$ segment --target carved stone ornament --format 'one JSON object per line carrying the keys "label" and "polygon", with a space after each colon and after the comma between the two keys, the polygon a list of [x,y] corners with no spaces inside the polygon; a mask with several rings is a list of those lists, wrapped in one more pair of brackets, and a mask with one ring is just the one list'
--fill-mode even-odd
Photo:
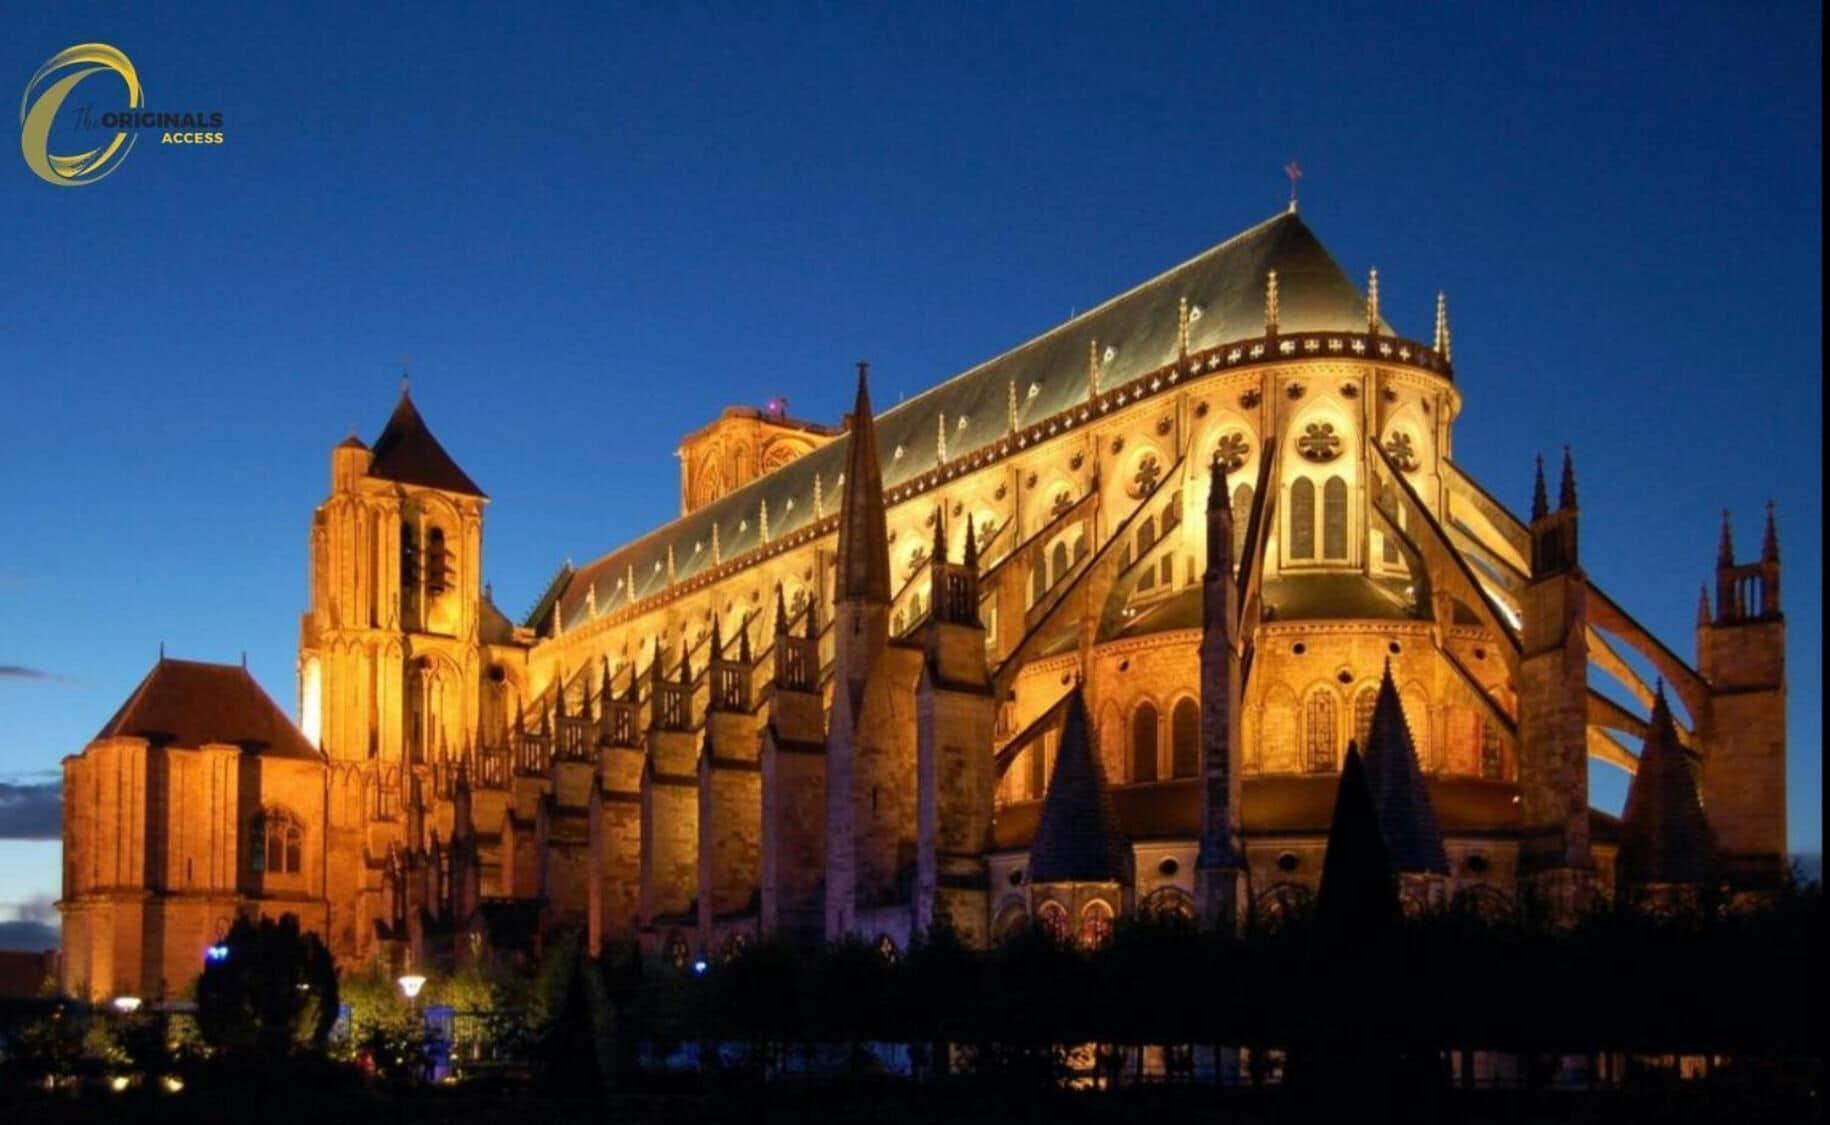
{"label": "carved stone ornament", "polygon": [[1334,460],[1341,452],[1341,439],[1330,422],[1308,423],[1302,436],[1297,441],[1298,452],[1306,459],[1314,462],[1323,463]]}

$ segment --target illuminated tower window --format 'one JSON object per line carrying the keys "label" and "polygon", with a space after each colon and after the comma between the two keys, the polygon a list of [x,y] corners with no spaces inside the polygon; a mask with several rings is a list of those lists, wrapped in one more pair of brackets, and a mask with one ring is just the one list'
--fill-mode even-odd
{"label": "illuminated tower window", "polygon": [[426,555],[426,575],[428,592],[435,595],[443,593],[447,588],[449,576],[449,560],[446,548],[445,535],[442,529],[435,527],[428,532]]}
{"label": "illuminated tower window", "polygon": [[296,818],[283,809],[268,809],[255,819],[250,841],[250,860],[254,871],[277,875],[298,874],[302,869],[303,830]]}

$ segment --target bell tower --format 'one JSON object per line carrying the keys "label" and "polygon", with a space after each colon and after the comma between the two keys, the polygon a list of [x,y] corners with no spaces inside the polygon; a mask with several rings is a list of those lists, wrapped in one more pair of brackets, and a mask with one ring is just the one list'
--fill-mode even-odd
{"label": "bell tower", "polygon": [[[331,771],[330,900],[356,904],[354,915],[380,908],[381,860],[395,843],[417,849],[427,841],[407,838],[410,826],[426,826],[425,810],[410,808],[413,793],[436,794],[430,769],[434,761],[463,754],[474,743],[483,675],[481,552],[483,493],[437,443],[404,387],[395,409],[372,448],[351,435],[331,451],[331,492],[315,511],[311,528],[310,602],[301,622],[299,657],[300,725],[307,739],[326,754]],[[331,940],[338,954],[364,952],[371,917],[332,917]]]}

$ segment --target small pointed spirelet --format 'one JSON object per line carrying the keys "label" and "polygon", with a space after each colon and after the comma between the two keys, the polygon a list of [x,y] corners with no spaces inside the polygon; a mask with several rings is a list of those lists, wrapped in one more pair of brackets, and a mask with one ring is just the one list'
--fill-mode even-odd
{"label": "small pointed spirelet", "polygon": [[1369,273],[1367,304],[1367,330],[1369,334],[1377,334],[1380,326],[1380,302],[1379,277],[1377,268],[1372,268]]}
{"label": "small pointed spirelet", "polygon": [[632,603],[636,600],[635,587],[635,570],[632,562],[627,567],[625,579],[625,587],[628,601]]}
{"label": "small pointed spirelet", "polygon": [[1696,624],[1700,626],[1709,624],[1711,620],[1711,610],[1709,594],[1707,584],[1700,584]]}
{"label": "small pointed spirelet", "polygon": [[668,544],[665,565],[667,583],[671,586],[675,583],[676,570],[673,544]]}
{"label": "small pointed spirelet", "polygon": [[1564,451],[1559,494],[1559,510],[1575,510],[1578,506],[1573,457],[1570,446],[1566,445]]}
{"label": "small pointed spirelet", "polygon": [[713,561],[714,565],[721,564],[722,554],[719,529],[717,524],[714,520],[711,530],[711,538]]}
{"label": "small pointed spirelet", "polygon": [[751,643],[749,635],[751,614],[746,611],[741,620],[739,639],[739,661],[748,666],[752,661]]}
{"label": "small pointed spirelet", "polygon": [[947,423],[946,416],[943,411],[937,418],[937,464],[943,464],[948,460],[947,443]]}
{"label": "small pointed spirelet", "polygon": [[724,648],[719,614],[715,611],[710,614],[710,642],[709,659],[715,661],[722,661]]}
{"label": "small pointed spirelet", "polygon": [[973,520],[969,518],[966,522],[966,528],[964,552],[964,565],[968,571],[976,575],[978,570],[979,555],[978,544],[978,530]]}
{"label": "small pointed spirelet", "polygon": [[760,503],[760,534],[761,542],[765,544],[769,543],[771,537],[767,502],[765,498]]}
{"label": "small pointed spirelet", "polygon": [[1185,296],[1178,299],[1178,352],[1179,358],[1186,358],[1189,345],[1189,329],[1190,325],[1188,300]]}
{"label": "small pointed spirelet", "polygon": [[1451,340],[1445,293],[1439,292],[1437,296],[1434,349],[1444,362],[1452,362]]}
{"label": "small pointed spirelet", "polygon": [[1098,339],[1089,340],[1088,363],[1089,397],[1096,397],[1100,392],[1101,377]]}
{"label": "small pointed spirelet", "polygon": [[1279,293],[1277,272],[1271,269],[1267,276],[1265,300],[1265,335],[1275,335],[1278,329],[1279,313]]}
{"label": "small pointed spirelet", "polygon": [[1016,381],[1013,379],[1008,382],[1007,405],[1007,420],[1009,432],[1014,434],[1018,428],[1018,401]]}
{"label": "small pointed spirelet", "polygon": [[1535,470],[1531,511],[1531,517],[1534,522],[1549,515],[1549,505],[1542,456],[1538,455],[1535,460]]}
{"label": "small pointed spirelet", "polygon": [[937,505],[935,511],[933,548],[930,562],[935,565],[943,565],[947,560],[947,543],[946,520],[944,505]]}
{"label": "small pointed spirelet", "polygon": [[821,475],[816,473],[814,480],[814,491],[813,495],[816,520],[824,519],[825,513],[824,508],[823,487]]}
{"label": "small pointed spirelet", "polygon": [[1722,511],[1721,526],[1718,549],[1718,566],[1734,566],[1734,550],[1731,523],[1731,513],[1725,507]]}
{"label": "small pointed spirelet", "polygon": [[1779,546],[1776,528],[1775,505],[1770,499],[1766,506],[1766,518],[1762,551],[1762,562],[1779,563]]}

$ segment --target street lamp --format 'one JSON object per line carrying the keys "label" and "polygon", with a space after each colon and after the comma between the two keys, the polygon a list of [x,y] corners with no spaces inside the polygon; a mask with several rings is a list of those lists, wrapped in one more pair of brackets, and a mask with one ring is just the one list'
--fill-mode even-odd
{"label": "street lamp", "polygon": [[411,1001],[416,999],[428,979],[422,975],[414,973],[407,973],[396,979],[403,995],[407,1000]]}
{"label": "street lamp", "polygon": [[142,1005],[142,999],[136,996],[122,995],[115,997],[112,1001],[112,1007],[121,1014],[130,1015],[137,1011]]}

